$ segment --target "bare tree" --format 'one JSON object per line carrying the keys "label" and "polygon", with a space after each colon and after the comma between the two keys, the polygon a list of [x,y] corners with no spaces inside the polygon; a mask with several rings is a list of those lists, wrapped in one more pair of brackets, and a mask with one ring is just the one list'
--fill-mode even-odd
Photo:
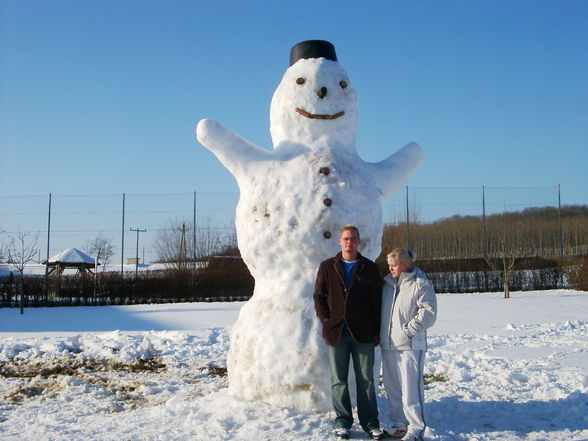
{"label": "bare tree", "polygon": [[163,228],[159,229],[154,239],[154,245],[156,260],[159,262],[166,263],[169,268],[180,270],[187,268],[187,261],[192,255],[192,244],[189,238],[191,235],[191,228],[186,226],[186,222],[177,219],[170,220]]}
{"label": "bare tree", "polygon": [[228,226],[224,226],[211,225],[210,220],[207,225],[203,225],[197,228],[196,241],[196,259],[202,259],[214,255],[223,254],[226,250],[233,249],[237,247],[236,233],[234,225]]}
{"label": "bare tree", "polygon": [[38,252],[37,248],[39,233],[36,233],[33,238],[28,237],[33,233],[18,231],[11,239],[6,248],[7,259],[8,263],[14,267],[16,271],[20,273],[19,281],[20,301],[20,313],[24,314],[24,297],[23,276],[26,266],[33,261]]}
{"label": "bare tree", "polygon": [[5,251],[6,247],[3,236],[5,232],[4,231],[0,231],[0,264],[4,263],[6,258],[5,255]]}
{"label": "bare tree", "polygon": [[168,224],[157,232],[154,241],[154,245],[156,260],[167,264],[170,269],[182,270],[191,268],[193,262],[197,261],[209,256],[220,253],[224,249],[232,247],[236,244],[234,228],[213,226],[210,223],[197,227],[195,245],[194,249],[194,231],[191,223],[178,219],[168,220]]}
{"label": "bare tree", "polygon": [[114,248],[112,242],[112,238],[106,238],[101,231],[95,238],[87,241],[84,246],[84,251],[90,255],[95,257],[98,262],[102,264],[102,270],[105,271],[106,267],[110,262],[114,253]]}
{"label": "bare tree", "polygon": [[509,216],[505,213],[504,218],[504,223],[502,229],[497,236],[496,244],[485,258],[485,260],[496,277],[500,280],[503,285],[505,299],[510,298],[510,285],[513,275],[522,254],[522,249],[518,244],[516,231],[512,221],[508,222]]}
{"label": "bare tree", "polygon": [[21,275],[23,274],[27,264],[34,261],[34,259],[38,252],[38,248],[37,248],[39,233],[36,233],[35,237],[29,238],[32,233],[19,231],[10,240],[6,248],[7,260]]}

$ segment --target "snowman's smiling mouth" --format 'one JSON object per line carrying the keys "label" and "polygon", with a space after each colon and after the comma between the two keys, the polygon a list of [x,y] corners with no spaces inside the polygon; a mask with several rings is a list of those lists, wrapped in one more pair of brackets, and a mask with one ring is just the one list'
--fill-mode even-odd
{"label": "snowman's smiling mouth", "polygon": [[300,114],[310,119],[318,119],[331,120],[336,119],[344,115],[345,113],[346,112],[342,111],[332,115],[314,114],[308,112],[304,110],[297,107],[294,109]]}

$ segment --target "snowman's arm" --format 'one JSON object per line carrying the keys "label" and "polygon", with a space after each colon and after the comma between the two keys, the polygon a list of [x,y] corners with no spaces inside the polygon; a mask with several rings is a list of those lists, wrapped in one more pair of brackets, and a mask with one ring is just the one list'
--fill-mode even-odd
{"label": "snowman's arm", "polygon": [[399,188],[404,185],[421,164],[424,160],[424,155],[422,150],[418,144],[413,142],[408,144],[398,151],[381,162],[368,164],[375,179],[376,185],[381,192],[383,199],[389,197]]}
{"label": "snowman's arm", "polygon": [[197,124],[196,133],[197,140],[206,148],[213,152],[224,166],[234,175],[241,170],[247,167],[249,163],[269,158],[272,152],[263,149],[251,143],[221,124],[215,121],[207,119],[203,119]]}

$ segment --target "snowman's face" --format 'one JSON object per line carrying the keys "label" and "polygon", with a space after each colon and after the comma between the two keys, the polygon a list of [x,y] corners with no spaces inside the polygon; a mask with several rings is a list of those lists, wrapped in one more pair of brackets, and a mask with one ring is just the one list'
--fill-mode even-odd
{"label": "snowman's face", "polygon": [[301,59],[287,70],[272,99],[270,114],[270,128],[275,148],[284,142],[293,142],[307,145],[312,141],[323,138],[345,142],[354,146],[358,112],[357,97],[349,78],[338,62],[321,58],[317,59]]}

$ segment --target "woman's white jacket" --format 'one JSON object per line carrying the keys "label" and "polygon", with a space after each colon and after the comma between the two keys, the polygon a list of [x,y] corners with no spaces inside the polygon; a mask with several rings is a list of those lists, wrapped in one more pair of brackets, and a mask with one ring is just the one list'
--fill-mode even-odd
{"label": "woman's white jacket", "polygon": [[431,282],[419,268],[413,267],[412,271],[401,273],[398,281],[389,273],[384,279],[382,298],[380,340],[381,348],[385,350],[426,350],[426,329],[430,328],[435,322],[437,313],[437,305],[436,296]]}

